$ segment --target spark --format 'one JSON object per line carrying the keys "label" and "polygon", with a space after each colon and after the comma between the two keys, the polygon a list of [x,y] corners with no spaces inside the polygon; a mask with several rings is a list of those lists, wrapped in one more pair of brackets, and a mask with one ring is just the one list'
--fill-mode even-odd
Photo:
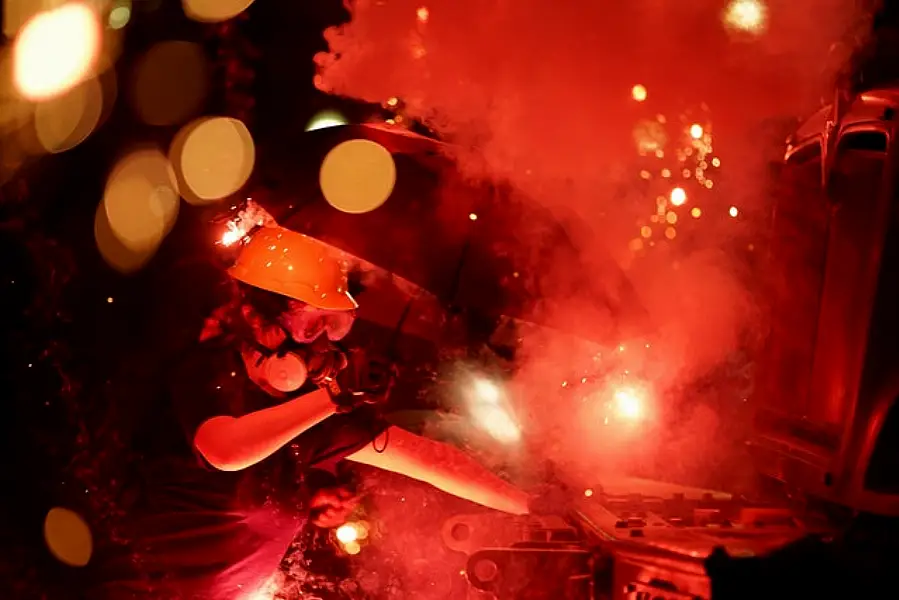
{"label": "spark", "polygon": [[638,102],[642,102],[647,99],[648,93],[646,87],[640,84],[638,84],[633,86],[632,91],[631,89],[632,98]]}
{"label": "spark", "polygon": [[670,198],[671,203],[675,206],[680,206],[684,204],[687,199],[687,195],[685,190],[680,187],[676,187],[671,191]]}
{"label": "spark", "polygon": [[693,124],[690,128],[690,134],[693,139],[698,140],[702,137],[704,132],[702,126],[698,124]]}
{"label": "spark", "polygon": [[761,33],[765,27],[767,18],[767,8],[762,0],[733,0],[728,6],[725,11],[724,16],[725,25],[731,28],[751,33]]}
{"label": "spark", "polygon": [[729,210],[729,215],[734,218],[735,218],[739,215],[739,211],[737,207],[735,206],[731,206]]}

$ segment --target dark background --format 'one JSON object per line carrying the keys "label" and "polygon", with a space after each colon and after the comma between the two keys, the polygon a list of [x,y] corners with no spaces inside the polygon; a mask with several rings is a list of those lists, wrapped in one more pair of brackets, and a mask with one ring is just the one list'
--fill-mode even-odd
{"label": "dark background", "polygon": [[[81,511],[92,525],[95,537],[114,536],[121,491],[127,488],[130,433],[121,423],[153,416],[154,407],[141,385],[153,367],[153,349],[144,347],[148,332],[160,324],[153,291],[168,263],[187,246],[202,245],[201,216],[184,209],[176,227],[153,266],[130,278],[119,275],[104,265],[93,243],[93,219],[108,171],[116,157],[137,142],[151,140],[166,143],[176,131],[140,125],[120,98],[110,119],[84,143],[67,153],[24,162],[0,188],[0,334],[3,344],[0,377],[0,557],[0,594],[10,598],[71,598],[71,587],[83,575],[54,561],[44,547],[41,530],[44,517],[52,506],[65,505]],[[325,48],[322,30],[348,17],[339,1],[258,0],[241,18],[224,26],[201,25],[184,19],[178,0],[135,0],[125,48],[116,66],[121,81],[137,56],[155,42],[165,39],[201,40],[213,56],[222,48],[241,49],[217,60],[216,83],[206,112],[248,111],[263,173],[267,148],[278,147],[279,138],[299,130],[318,110],[335,107],[355,121],[379,109],[327,96],[314,89],[312,56]],[[899,2],[888,2],[876,21],[877,37],[846,69],[854,87],[870,87],[899,77]],[[224,92],[228,62],[253,75],[236,91]],[[0,156],[6,169],[9,151],[0,140]]]}

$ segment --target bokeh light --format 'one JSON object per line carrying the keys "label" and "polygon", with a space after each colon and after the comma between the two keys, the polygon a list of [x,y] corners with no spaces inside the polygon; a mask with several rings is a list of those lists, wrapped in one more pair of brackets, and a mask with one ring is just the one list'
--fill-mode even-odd
{"label": "bokeh light", "polygon": [[642,102],[646,100],[648,95],[648,92],[646,87],[640,84],[633,85],[631,92],[632,98],[638,102]]}
{"label": "bokeh light", "polygon": [[699,207],[695,207],[691,209],[691,216],[695,218],[697,218],[701,217],[702,213],[701,209]]}
{"label": "bokeh light", "polygon": [[137,62],[133,75],[130,100],[136,115],[144,122],[150,125],[161,126],[179,124],[196,115],[202,107],[208,91],[209,79],[209,69],[205,53],[199,45],[183,41],[168,41],[154,45]]}
{"label": "bokeh light", "polygon": [[117,0],[111,8],[108,15],[107,22],[110,28],[115,30],[124,28],[130,20],[132,8],[130,0]]}
{"label": "bokeh light", "polygon": [[767,7],[762,0],[732,0],[724,11],[724,23],[729,28],[746,32],[755,33],[761,33],[765,28],[767,24]]}
{"label": "bokeh light", "polygon": [[52,555],[61,562],[69,566],[78,567],[84,567],[89,563],[93,550],[92,536],[89,527],[78,514],[68,509],[56,507],[50,510],[47,514],[44,521],[44,537],[48,548]]}
{"label": "bokeh light", "polygon": [[181,193],[185,200],[192,204],[201,205],[216,202],[239,191],[249,178],[255,165],[255,147],[251,134],[243,123],[236,119],[224,117],[211,117],[198,120],[186,126],[178,135],[172,145],[171,160],[181,183]]}
{"label": "bokeh light", "polygon": [[64,94],[40,103],[35,107],[34,126],[38,141],[44,150],[53,153],[63,152],[76,146],[86,139],[97,126],[103,113],[104,103],[103,90],[98,80],[92,78]]}
{"label": "bokeh light", "polygon": [[183,0],[182,4],[186,15],[193,20],[204,22],[219,22],[228,20],[240,14],[252,4],[253,0]]}
{"label": "bokeh light", "polygon": [[698,124],[693,124],[690,128],[690,134],[693,139],[698,140],[702,138],[704,132],[702,126]]}
{"label": "bokeh light", "polygon": [[353,524],[347,523],[337,528],[335,535],[339,542],[346,544],[346,543],[353,542],[358,539],[358,533],[356,528]]}
{"label": "bokeh light", "polygon": [[178,213],[179,201],[173,170],[167,158],[159,150],[147,149],[132,153],[119,162],[109,177],[101,206],[95,221],[95,237],[99,251],[109,265],[123,272],[131,272],[143,266],[153,255],[175,222]]}
{"label": "bokeh light", "polygon": [[389,197],[393,190],[396,179],[396,167],[392,156],[388,150],[376,142],[363,139],[355,139],[340,143],[329,152],[322,163],[319,176],[320,187],[324,197],[332,206],[346,213],[359,214],[371,211],[382,205]]}
{"label": "bokeh light", "polygon": [[100,26],[95,12],[85,4],[74,2],[53,10],[37,14],[22,27],[14,44],[13,75],[16,88],[28,100],[43,100],[66,92],[84,80],[96,63],[100,49]]}
{"label": "bokeh light", "polygon": [[680,187],[676,187],[671,191],[670,196],[670,200],[673,206],[680,206],[684,204],[687,199],[687,195],[685,190]]}
{"label": "bokeh light", "polygon": [[728,211],[730,216],[734,218],[735,218],[739,215],[739,211],[737,207],[735,206],[731,206]]}
{"label": "bokeh light", "polygon": [[354,555],[358,554],[361,550],[361,545],[355,541],[345,543],[343,547],[347,554]]}
{"label": "bokeh light", "polygon": [[346,125],[348,121],[345,116],[336,110],[328,109],[320,111],[313,116],[307,124],[305,128],[306,132],[314,131],[331,127]]}

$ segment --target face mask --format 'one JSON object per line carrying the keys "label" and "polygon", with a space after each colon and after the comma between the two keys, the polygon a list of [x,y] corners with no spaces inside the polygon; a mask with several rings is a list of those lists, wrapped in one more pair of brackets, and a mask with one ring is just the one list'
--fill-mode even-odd
{"label": "face mask", "polygon": [[290,311],[282,316],[280,324],[297,343],[304,344],[313,342],[324,334],[332,341],[338,341],[344,338],[351,330],[355,317],[351,311],[331,311],[319,309],[301,304],[293,306]]}

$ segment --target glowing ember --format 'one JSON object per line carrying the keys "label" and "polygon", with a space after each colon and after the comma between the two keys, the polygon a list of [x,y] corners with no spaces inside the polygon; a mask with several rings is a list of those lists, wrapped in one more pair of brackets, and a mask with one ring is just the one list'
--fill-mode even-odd
{"label": "glowing ember", "polygon": [[336,530],[335,535],[338,541],[339,541],[343,544],[348,544],[352,542],[356,542],[358,538],[358,532],[356,528],[353,524],[348,523],[341,526]]}
{"label": "glowing ember", "polygon": [[690,134],[692,138],[697,140],[702,138],[704,132],[702,126],[698,124],[693,124],[690,128]]}
{"label": "glowing ember", "polygon": [[679,206],[683,205],[686,201],[687,197],[686,191],[680,187],[676,187],[671,191],[670,198],[671,203],[675,206]]}
{"label": "glowing ember", "polygon": [[767,15],[767,8],[761,0],[733,0],[728,6],[725,11],[724,18],[725,25],[731,28],[752,33],[759,33],[765,28]]}
{"label": "glowing ember", "polygon": [[418,21],[421,23],[426,23],[429,19],[429,11],[427,7],[418,8],[416,13]]}
{"label": "glowing ember", "polygon": [[735,218],[739,215],[739,211],[736,206],[731,206],[729,210],[729,215],[734,218]]}
{"label": "glowing ember", "polygon": [[588,497],[592,497],[594,495],[594,491],[591,489],[589,488],[584,491],[584,496],[590,498]]}
{"label": "glowing ember", "polygon": [[691,211],[691,215],[695,218],[699,218],[702,214],[702,210],[698,207],[694,207]]}
{"label": "glowing ember", "polygon": [[638,102],[642,102],[647,99],[648,93],[646,87],[642,85],[638,84],[633,87],[631,92],[632,94],[632,98]]}

